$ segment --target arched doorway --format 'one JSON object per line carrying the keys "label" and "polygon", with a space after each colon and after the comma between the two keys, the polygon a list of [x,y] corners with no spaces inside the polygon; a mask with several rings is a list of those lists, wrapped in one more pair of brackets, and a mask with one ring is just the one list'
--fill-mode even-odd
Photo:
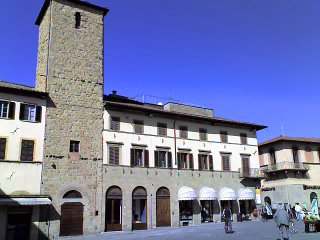
{"label": "arched doorway", "polygon": [[171,226],[171,222],[170,205],[170,193],[168,189],[164,187],[160,187],[162,188],[159,188],[156,194],[156,221],[157,219],[156,226],[158,227],[167,226]]}
{"label": "arched doorway", "polygon": [[120,188],[116,186],[112,186],[107,190],[106,197],[106,202],[105,223],[105,231],[121,231],[122,229],[122,192]]}
{"label": "arched doorway", "polygon": [[80,202],[82,198],[82,196],[80,192],[73,190],[70,191],[64,194],[63,199],[65,200],[70,200],[61,205],[60,227],[60,236],[64,236],[81,235],[83,234],[83,204]]}
{"label": "arched doorway", "polygon": [[144,187],[137,187],[133,190],[132,197],[132,230],[143,230],[147,229],[147,193]]}

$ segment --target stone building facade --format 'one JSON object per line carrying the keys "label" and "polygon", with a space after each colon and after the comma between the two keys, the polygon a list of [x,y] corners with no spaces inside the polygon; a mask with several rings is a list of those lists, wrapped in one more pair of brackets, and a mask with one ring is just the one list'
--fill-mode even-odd
{"label": "stone building facade", "polygon": [[259,155],[261,167],[265,174],[265,178],[261,182],[261,195],[264,205],[267,201],[274,210],[281,205],[289,204],[293,206],[298,203],[310,210],[312,200],[320,194],[319,176],[320,166],[320,139],[314,138],[300,138],[282,136],[263,142],[259,144]]}
{"label": "stone building facade", "polygon": [[[103,66],[103,25],[108,9],[77,0],[45,0],[36,22],[39,27],[38,57],[35,88],[21,86],[18,94],[21,99],[42,106],[42,119],[41,123],[25,123],[26,133],[30,138],[37,138],[36,158],[26,162],[20,160],[18,153],[11,153],[15,147],[10,143],[2,155],[11,156],[21,172],[20,179],[14,179],[19,196],[12,192],[12,182],[8,183],[0,176],[1,196],[8,200],[0,200],[0,233],[0,237],[8,238],[8,229],[7,212],[10,207],[4,204],[17,205],[17,201],[30,207],[33,220],[32,231],[27,233],[30,239],[55,239],[61,236],[98,233],[104,231],[149,229],[161,226],[175,226],[194,225],[209,221],[221,221],[221,209],[230,204],[234,217],[240,212],[250,217],[255,205],[255,189],[259,188],[262,175],[259,166],[256,132],[266,127],[262,125],[214,117],[213,110],[173,103],[162,105],[156,105],[139,102],[116,94],[104,95],[103,90],[104,71]],[[0,89],[1,99],[12,99],[18,87],[7,86]],[[0,120],[8,123],[7,129],[0,127],[0,136],[10,135],[9,129],[14,129],[19,126],[20,121]],[[16,171],[12,164],[7,168],[9,158],[5,157],[0,163],[6,166],[6,174]],[[33,166],[34,170],[26,174],[20,164]],[[35,184],[32,189],[25,183],[31,179]],[[20,198],[27,198],[28,203],[15,199]],[[30,124],[34,126],[30,132]]]}

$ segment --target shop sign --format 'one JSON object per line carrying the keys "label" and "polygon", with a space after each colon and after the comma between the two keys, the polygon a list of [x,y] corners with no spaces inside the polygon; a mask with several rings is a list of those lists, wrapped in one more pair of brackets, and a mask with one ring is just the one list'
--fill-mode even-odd
{"label": "shop sign", "polygon": [[255,189],[255,193],[256,197],[255,200],[256,198],[256,204],[261,204],[261,200],[260,189]]}

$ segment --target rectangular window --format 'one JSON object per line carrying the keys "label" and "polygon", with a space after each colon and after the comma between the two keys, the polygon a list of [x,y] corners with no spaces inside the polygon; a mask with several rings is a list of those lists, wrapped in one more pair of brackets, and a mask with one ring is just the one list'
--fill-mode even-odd
{"label": "rectangular window", "polygon": [[177,152],[178,164],[178,169],[192,169],[193,171],[194,167],[193,158],[193,154],[191,153],[187,153],[179,152],[178,154]]}
{"label": "rectangular window", "polygon": [[9,114],[9,102],[5,101],[0,101],[0,117],[4,118],[8,118]]}
{"label": "rectangular window", "polygon": [[200,140],[202,140],[206,141],[207,139],[207,129],[200,128],[199,130]]}
{"label": "rectangular window", "polygon": [[77,30],[80,26],[81,20],[81,16],[80,12],[76,12],[75,15],[75,20],[76,24],[75,22],[75,28],[77,28]]}
{"label": "rectangular window", "polygon": [[188,131],[186,126],[181,126],[179,127],[180,133],[180,138],[185,138],[185,140],[188,136]]}
{"label": "rectangular window", "polygon": [[241,133],[240,136],[240,140],[241,144],[247,144],[247,134],[243,133]]}
{"label": "rectangular window", "polygon": [[225,171],[230,171],[230,156],[228,155],[222,155],[222,170]]}
{"label": "rectangular window", "polygon": [[276,164],[276,160],[275,151],[274,150],[270,150],[269,154],[270,162],[271,165]]}
{"label": "rectangular window", "polygon": [[158,135],[161,136],[167,136],[167,124],[165,123],[159,123],[157,124],[158,130]]}
{"label": "rectangular window", "polygon": [[0,160],[5,160],[6,154],[6,149],[7,139],[5,138],[0,138]]}
{"label": "rectangular window", "polygon": [[199,170],[209,170],[208,161],[208,155],[203,154],[199,154],[198,157]]}
{"label": "rectangular window", "polygon": [[118,117],[111,116],[110,119],[110,130],[117,131],[121,130],[120,129],[120,118]]}
{"label": "rectangular window", "polygon": [[41,122],[41,116],[42,108],[41,106],[37,106],[30,104],[21,104],[20,107],[20,120],[32,121]]}
{"label": "rectangular window", "polygon": [[250,176],[250,168],[249,157],[245,156],[243,156],[241,157],[242,161],[242,167],[244,176]]}
{"label": "rectangular window", "polygon": [[21,143],[21,153],[20,160],[23,161],[33,161],[34,151],[34,141],[32,140],[22,140]]}
{"label": "rectangular window", "polygon": [[80,151],[80,141],[70,140],[70,145],[69,152],[74,153],[79,153]]}
{"label": "rectangular window", "polygon": [[142,167],[149,167],[149,151],[144,149],[132,148],[131,149],[131,167],[137,167],[135,166]]}
{"label": "rectangular window", "polygon": [[172,168],[172,153],[167,151],[163,151],[159,150],[160,151],[155,151],[155,167],[166,168]]}
{"label": "rectangular window", "polygon": [[144,132],[144,122],[140,120],[134,120],[134,132],[138,134],[143,134]]}
{"label": "rectangular window", "polygon": [[120,151],[119,146],[109,146],[109,164],[112,165],[119,165],[119,157],[120,159],[119,153]]}
{"label": "rectangular window", "polygon": [[226,131],[221,131],[220,134],[220,139],[222,143],[227,143],[228,141],[228,135]]}

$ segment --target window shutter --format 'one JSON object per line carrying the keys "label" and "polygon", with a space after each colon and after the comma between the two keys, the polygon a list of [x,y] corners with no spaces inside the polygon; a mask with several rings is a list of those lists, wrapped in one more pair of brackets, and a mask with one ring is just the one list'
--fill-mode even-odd
{"label": "window shutter", "polygon": [[159,162],[158,155],[158,151],[155,151],[154,154],[155,167],[159,167]]}
{"label": "window shutter", "polygon": [[212,171],[213,171],[213,156],[211,155],[209,155],[209,170]]}
{"label": "window shutter", "polygon": [[114,147],[114,163],[115,165],[119,165],[119,147]]}
{"label": "window shutter", "polygon": [[19,118],[20,120],[24,120],[24,114],[25,108],[25,104],[20,104],[20,109]]}
{"label": "window shutter", "polygon": [[198,166],[199,170],[202,170],[201,161],[201,156],[202,155],[198,154]]}
{"label": "window shutter", "polygon": [[182,168],[181,157],[181,153],[177,153],[178,163],[178,169],[181,169]]}
{"label": "window shutter", "polygon": [[171,152],[167,152],[168,156],[168,168],[172,168],[172,153]]}
{"label": "window shutter", "polygon": [[14,119],[15,111],[15,102],[10,102],[9,109],[9,113],[8,118],[10,119]]}
{"label": "window shutter", "polygon": [[5,159],[6,143],[6,138],[0,138],[0,160],[4,160]]}
{"label": "window shutter", "polygon": [[37,106],[36,109],[36,122],[41,122],[42,108],[41,106]]}
{"label": "window shutter", "polygon": [[144,167],[149,167],[149,151],[148,150],[144,150]]}
{"label": "window shutter", "polygon": [[134,167],[135,163],[134,165],[134,149],[131,148],[131,167]]}
{"label": "window shutter", "polygon": [[113,166],[114,162],[114,149],[116,148],[112,147],[109,147],[109,164],[112,164]]}
{"label": "window shutter", "polygon": [[193,156],[194,155],[190,153],[189,156],[189,169],[192,169],[193,171],[194,167]]}
{"label": "window shutter", "polygon": [[21,145],[21,153],[20,160],[23,161],[33,161],[34,144],[34,141],[32,140],[22,140]]}

